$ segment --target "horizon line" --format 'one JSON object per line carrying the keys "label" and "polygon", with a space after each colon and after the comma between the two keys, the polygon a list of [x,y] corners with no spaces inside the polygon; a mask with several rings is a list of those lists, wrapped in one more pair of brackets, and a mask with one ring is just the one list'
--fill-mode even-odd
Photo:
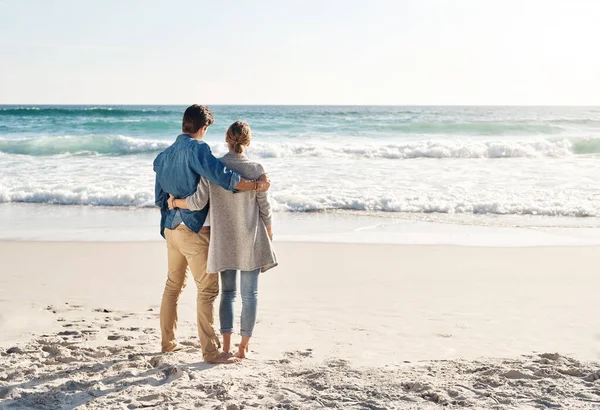
{"label": "horizon line", "polygon": [[[206,103],[205,106],[232,106],[255,107],[285,106],[294,107],[312,107],[316,106],[327,107],[428,107],[600,107],[600,104],[247,104],[225,103],[214,104]],[[145,103],[141,104],[131,103],[0,103],[0,106],[174,106],[189,106],[189,103],[182,104],[174,103]]]}

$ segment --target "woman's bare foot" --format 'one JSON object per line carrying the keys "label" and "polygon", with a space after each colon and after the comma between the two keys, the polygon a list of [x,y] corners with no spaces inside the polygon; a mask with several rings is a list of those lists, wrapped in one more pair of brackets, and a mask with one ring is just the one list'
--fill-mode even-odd
{"label": "woman's bare foot", "polygon": [[250,336],[242,336],[241,340],[238,346],[238,352],[236,356],[241,359],[246,359],[248,356],[248,347],[250,340]]}
{"label": "woman's bare foot", "polygon": [[242,359],[246,359],[248,356],[248,345],[243,346],[243,345],[240,344],[238,348],[238,352],[236,355],[237,358]]}
{"label": "woman's bare foot", "polygon": [[212,359],[209,359],[205,361],[212,364],[230,364],[239,363],[242,359],[235,356],[232,356],[230,353],[222,352],[219,355]]}

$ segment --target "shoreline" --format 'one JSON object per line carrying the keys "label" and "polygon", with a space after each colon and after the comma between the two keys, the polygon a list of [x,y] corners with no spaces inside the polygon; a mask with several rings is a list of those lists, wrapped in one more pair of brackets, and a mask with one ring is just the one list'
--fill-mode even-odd
{"label": "shoreline", "polygon": [[[589,246],[600,245],[600,218],[568,218],[513,216],[500,217],[444,214],[410,215],[390,215],[378,213],[336,212],[302,213],[276,212],[274,218],[275,239],[279,242],[310,243],[360,243],[413,245],[451,245],[497,247],[561,246]],[[0,204],[0,220],[11,221],[0,226],[0,240],[8,241],[91,242],[159,242],[163,240],[158,233],[159,216],[157,209],[117,209],[109,207],[63,206],[44,204]]]}
{"label": "shoreline", "polygon": [[[474,249],[483,248],[488,250],[539,249],[545,250],[570,248],[575,249],[596,249],[600,251],[600,245],[541,245],[519,246],[500,246],[502,245],[484,246],[456,244],[434,243],[430,244],[426,243],[409,244],[388,242],[330,242],[310,240],[305,240],[283,241],[274,240],[275,246],[288,246],[297,245],[302,247],[319,245],[330,246],[383,247],[396,247],[422,249],[447,248],[450,249]],[[105,241],[97,241],[91,240],[87,241],[35,240],[28,240],[0,239],[0,246],[9,244],[32,245],[36,245],[43,246],[47,244],[62,246],[70,245],[72,246],[87,245],[91,246],[112,244],[117,245],[138,245],[167,243],[162,238],[158,240],[136,241],[121,240]]]}

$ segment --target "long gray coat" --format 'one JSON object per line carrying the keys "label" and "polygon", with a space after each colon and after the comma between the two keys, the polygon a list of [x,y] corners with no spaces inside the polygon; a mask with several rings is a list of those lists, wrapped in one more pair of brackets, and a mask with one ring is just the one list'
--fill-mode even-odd
{"label": "long gray coat", "polygon": [[[271,242],[267,232],[266,227],[271,225],[272,212],[267,192],[248,191],[233,193],[211,183],[202,177],[196,192],[185,200],[190,210],[201,210],[210,200],[210,209],[209,214],[211,230],[207,266],[207,272],[216,273],[228,269],[237,269],[245,271],[250,271],[260,268],[262,272],[277,266],[278,262]],[[225,166],[238,173],[247,179],[257,179],[265,173],[261,164],[251,161],[243,154],[236,154],[230,152],[220,159]]]}

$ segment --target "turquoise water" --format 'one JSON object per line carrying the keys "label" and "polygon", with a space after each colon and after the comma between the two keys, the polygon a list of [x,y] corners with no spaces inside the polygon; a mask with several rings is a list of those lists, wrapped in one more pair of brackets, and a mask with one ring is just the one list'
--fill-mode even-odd
{"label": "turquoise water", "polygon": [[[225,154],[224,132],[233,121],[242,119],[251,123],[254,139],[248,154],[266,166],[274,181],[272,196],[278,211],[307,212],[329,210],[373,211],[411,214],[428,213],[512,215],[540,215],[570,217],[600,216],[600,107],[378,107],[354,106],[210,106],[216,118],[206,138],[216,155]],[[52,204],[129,207],[150,207],[153,203],[153,176],[151,164],[156,154],[168,146],[179,133],[184,106],[0,106],[0,165],[5,170],[0,177],[0,203],[48,203]]]}
{"label": "turquoise water", "polygon": [[[541,107],[420,107],[302,106],[210,106],[216,118],[210,134],[223,134],[229,124],[238,119],[248,121],[257,135],[273,138],[312,138],[321,140],[329,138],[342,137],[398,140],[426,135],[487,137],[486,136],[543,136],[562,135],[572,131],[574,137],[578,134],[600,130],[600,108],[590,107],[579,108]],[[122,135],[137,138],[162,140],[171,136],[180,126],[182,113],[186,106],[0,106],[0,137],[8,139],[31,138],[43,136],[103,136]]]}

